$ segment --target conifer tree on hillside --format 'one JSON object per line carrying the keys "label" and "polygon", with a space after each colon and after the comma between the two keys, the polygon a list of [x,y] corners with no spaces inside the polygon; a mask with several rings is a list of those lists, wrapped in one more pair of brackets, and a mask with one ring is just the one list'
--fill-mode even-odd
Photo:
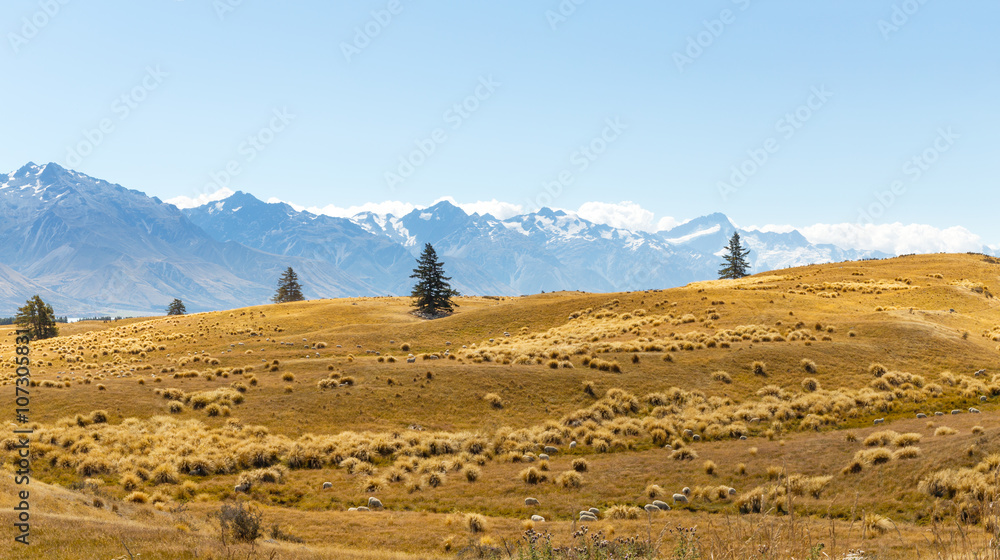
{"label": "conifer tree on hillside", "polygon": [[25,306],[19,308],[14,322],[21,328],[27,330],[31,340],[41,340],[58,336],[58,330],[54,313],[52,307],[42,301],[38,294],[27,301]]}
{"label": "conifer tree on hillside", "polygon": [[723,257],[723,264],[719,272],[719,279],[738,279],[749,275],[750,266],[746,258],[750,254],[750,249],[744,249],[740,242],[740,238],[737,232],[734,232],[726,249],[727,253]]}
{"label": "conifer tree on hillside", "polygon": [[414,287],[411,294],[414,299],[413,305],[419,313],[433,317],[452,312],[456,305],[451,298],[460,294],[452,288],[448,281],[452,278],[444,276],[443,263],[438,261],[436,253],[431,244],[427,243],[417,262],[418,264],[410,278],[417,278],[418,282]]}
{"label": "conifer tree on hillside", "polygon": [[296,274],[292,268],[288,267],[279,280],[276,293],[271,300],[275,303],[284,303],[305,300]]}
{"label": "conifer tree on hillside", "polygon": [[181,299],[176,298],[167,306],[167,315],[182,315],[186,314],[186,309]]}

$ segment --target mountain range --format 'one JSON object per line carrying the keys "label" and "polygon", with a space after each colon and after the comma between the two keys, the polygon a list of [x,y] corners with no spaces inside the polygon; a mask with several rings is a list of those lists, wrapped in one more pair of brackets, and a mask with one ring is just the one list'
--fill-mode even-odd
{"label": "mountain range", "polygon": [[606,292],[673,287],[716,277],[724,247],[737,230],[750,250],[751,272],[808,264],[890,256],[882,253],[811,243],[797,231],[778,233],[738,230],[724,214],[710,214],[658,233],[639,232],[591,222],[569,213],[549,209],[501,220],[489,214],[470,214],[446,201],[401,216],[361,213],[349,219],[302,212],[285,203],[266,203],[247,193],[237,192],[226,199],[182,210],[157,198],[50,163],[42,166],[30,163],[0,179],[0,315],[10,315],[31,296],[37,293],[61,315],[160,314],[175,296],[192,312],[268,303],[281,272],[290,265],[298,274],[307,298],[409,294],[413,281],[409,276],[425,243],[433,244],[456,288],[463,294],[514,295],[563,290]]}

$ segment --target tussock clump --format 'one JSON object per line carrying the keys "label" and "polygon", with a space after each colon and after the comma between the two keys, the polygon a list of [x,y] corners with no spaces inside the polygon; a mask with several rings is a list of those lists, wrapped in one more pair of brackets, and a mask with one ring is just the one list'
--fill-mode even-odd
{"label": "tussock clump", "polygon": [[818,391],[820,387],[819,381],[814,378],[810,377],[802,380],[801,385],[803,391],[808,393]]}
{"label": "tussock clump", "polygon": [[465,523],[470,532],[474,534],[486,532],[488,529],[487,518],[479,514],[467,514],[465,518]]}
{"label": "tussock clump", "polygon": [[637,520],[644,514],[644,510],[634,506],[620,505],[614,505],[607,509],[605,513],[606,518],[617,520]]}
{"label": "tussock clump", "polygon": [[754,361],[751,366],[751,369],[754,375],[760,376],[762,377],[767,376],[766,365],[763,361]]}
{"label": "tussock clump", "polygon": [[134,491],[127,495],[123,500],[130,503],[145,504],[149,503],[150,499],[149,495],[144,492],[140,491]]}
{"label": "tussock clump", "polygon": [[502,398],[498,395],[494,393],[487,393],[483,398],[492,408],[497,409],[503,409],[504,405]]}
{"label": "tussock clump", "polygon": [[872,375],[877,378],[881,377],[888,372],[886,367],[879,363],[872,363],[868,368],[868,372]]}
{"label": "tussock clump", "polygon": [[685,446],[686,447],[681,447],[672,451],[669,457],[675,460],[693,460],[697,458],[698,454],[693,450]]}
{"label": "tussock clump", "polygon": [[573,470],[579,472],[586,472],[589,468],[589,464],[587,460],[583,458],[574,458],[571,464]]}
{"label": "tussock clump", "polygon": [[936,429],[934,433],[935,436],[943,436],[954,435],[958,433],[955,429],[945,426],[941,426]]}
{"label": "tussock clump", "polygon": [[728,384],[732,383],[732,379],[729,373],[724,371],[720,370],[712,373],[712,379],[723,383]]}
{"label": "tussock clump", "polygon": [[464,469],[464,473],[466,478],[468,482],[474,482],[478,480],[481,475],[481,471],[477,467],[469,466]]}
{"label": "tussock clump", "polygon": [[815,362],[811,360],[807,359],[802,359],[801,364],[805,372],[810,373],[817,373],[817,366]]}
{"label": "tussock clump", "polygon": [[896,528],[892,521],[885,517],[874,513],[869,513],[864,516],[862,523],[866,533],[872,536],[876,536],[884,534]]}
{"label": "tussock clump", "polygon": [[556,483],[564,488],[571,489],[580,488],[583,482],[583,478],[581,474],[574,470],[569,471],[565,471],[556,477]]}
{"label": "tussock clump", "polygon": [[704,461],[703,467],[707,475],[714,475],[717,469],[717,465],[711,460]]}
{"label": "tussock clump", "polygon": [[651,484],[646,487],[643,493],[644,496],[651,500],[657,499],[665,495],[665,492],[661,486],[655,484]]}
{"label": "tussock clump", "polygon": [[547,480],[547,476],[545,475],[535,467],[530,467],[521,471],[519,476],[525,483],[535,485],[533,484],[538,484]]}

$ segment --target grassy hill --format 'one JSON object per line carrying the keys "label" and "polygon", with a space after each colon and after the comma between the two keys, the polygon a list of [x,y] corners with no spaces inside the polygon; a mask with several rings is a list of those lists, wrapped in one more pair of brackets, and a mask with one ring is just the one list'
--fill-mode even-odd
{"label": "grassy hill", "polygon": [[[33,497],[33,546],[11,553],[42,558],[112,557],[138,550],[144,559],[226,557],[210,514],[233,502],[254,504],[278,531],[258,549],[291,558],[397,558],[501,555],[528,530],[551,533],[554,545],[577,544],[578,512],[596,506],[600,520],[582,524],[612,540],[637,535],[665,557],[678,557],[678,543],[693,539],[716,558],[809,558],[820,542],[832,559],[856,548],[879,558],[994,558],[986,545],[999,526],[992,503],[997,491],[1000,381],[1000,302],[991,295],[1000,280],[1000,261],[986,256],[944,254],[811,266],[766,273],[735,281],[700,282],[676,289],[610,294],[563,292],[516,298],[460,298],[456,314],[430,322],[411,316],[407,298],[322,300],[176,317],[67,325],[58,338],[32,343]],[[4,415],[13,419],[13,330],[0,329]],[[0,521],[11,526],[14,486],[4,477]],[[384,502],[383,511],[347,511],[371,497]],[[671,511],[649,514],[641,508],[658,498],[674,505]],[[0,453],[11,466],[15,439],[4,434]],[[80,526],[102,538],[86,538],[66,528]],[[687,505],[671,498],[688,487]],[[247,494],[233,491],[249,481]]]}

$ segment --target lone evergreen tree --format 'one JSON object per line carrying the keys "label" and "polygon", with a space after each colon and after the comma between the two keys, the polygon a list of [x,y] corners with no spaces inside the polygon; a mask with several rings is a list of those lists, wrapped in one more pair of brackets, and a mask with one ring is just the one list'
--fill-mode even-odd
{"label": "lone evergreen tree", "polygon": [[738,279],[749,275],[749,270],[750,266],[746,259],[750,252],[750,249],[744,249],[740,242],[740,237],[735,231],[726,248],[727,254],[723,256],[724,263],[719,272],[720,279]]}
{"label": "lone evergreen tree", "polygon": [[176,298],[167,306],[167,315],[183,315],[186,313],[186,309],[183,303],[180,299]]}
{"label": "lone evergreen tree", "polygon": [[282,303],[305,300],[296,274],[292,268],[288,267],[279,280],[276,293],[271,300],[275,303]]}
{"label": "lone evergreen tree", "polygon": [[418,282],[413,289],[411,295],[416,300],[412,303],[420,313],[431,316],[452,312],[456,305],[451,298],[460,294],[452,288],[448,282],[452,278],[444,276],[443,265],[438,259],[435,251],[431,244],[427,243],[420,257],[417,261],[418,264],[410,278],[417,278]]}
{"label": "lone evergreen tree", "polygon": [[19,327],[28,331],[28,336],[33,340],[41,340],[58,336],[58,329],[56,325],[55,316],[52,307],[42,301],[38,294],[27,301],[25,306],[19,308],[15,320]]}

